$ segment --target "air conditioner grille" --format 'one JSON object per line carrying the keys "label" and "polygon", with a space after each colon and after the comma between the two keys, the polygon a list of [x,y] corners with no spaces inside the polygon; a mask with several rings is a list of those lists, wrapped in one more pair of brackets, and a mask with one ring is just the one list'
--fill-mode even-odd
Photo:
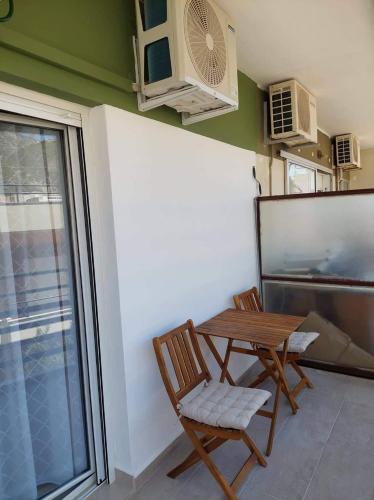
{"label": "air conditioner grille", "polygon": [[293,123],[292,106],[291,91],[289,87],[287,87],[272,95],[272,106],[273,120],[274,134],[280,134],[286,132],[293,132]]}
{"label": "air conditioner grille", "polygon": [[311,128],[310,109],[309,96],[307,92],[303,88],[299,86],[297,89],[297,102],[298,112],[299,128],[308,134],[310,134]]}
{"label": "air conditioner grille", "polygon": [[351,164],[352,162],[351,155],[350,138],[348,137],[346,138],[342,138],[337,140],[337,160],[338,164]]}
{"label": "air conditioner grille", "polygon": [[185,34],[186,42],[191,59],[195,69],[204,83],[212,87],[216,87],[221,84],[225,76],[227,61],[225,37],[219,20],[211,4],[206,0],[189,0],[186,5],[185,12]]}

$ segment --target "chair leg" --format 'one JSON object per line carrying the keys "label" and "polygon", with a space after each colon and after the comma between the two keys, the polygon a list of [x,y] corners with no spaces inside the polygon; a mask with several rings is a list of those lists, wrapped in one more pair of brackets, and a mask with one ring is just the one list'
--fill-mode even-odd
{"label": "chair leg", "polygon": [[244,442],[248,447],[250,449],[251,453],[249,457],[236,475],[231,485],[232,489],[236,492],[240,486],[243,482],[254,465],[258,462],[261,466],[266,467],[267,463],[265,459],[254,443],[244,431],[242,438]]}
{"label": "chair leg", "polygon": [[200,456],[209,469],[213,476],[221,487],[224,492],[229,500],[238,500],[234,490],[227,482],[217,467],[211,459],[201,443],[200,440],[193,430],[186,425],[184,425],[184,429],[191,440],[197,452]]}
{"label": "chair leg", "polygon": [[290,361],[290,363],[293,368],[300,377],[300,378],[305,380],[306,385],[311,389],[312,389],[315,387],[307,376],[302,368],[298,365],[296,361]]}
{"label": "chair leg", "polygon": [[236,492],[243,482],[247,476],[250,471],[256,463],[256,458],[255,454],[252,453],[243,465],[235,477],[230,486]]}
{"label": "chair leg", "polygon": [[[195,450],[191,453],[190,453],[184,461],[168,473],[167,472],[167,476],[173,479],[201,460],[201,455]],[[212,437],[209,440],[205,437],[199,440],[203,447],[206,452],[209,453],[213,451],[224,443],[227,439],[215,437],[217,438]],[[207,441],[209,442],[204,445]]]}
{"label": "chair leg", "polygon": [[243,440],[250,450],[256,457],[258,462],[262,467],[266,467],[268,465],[267,464],[266,460],[262,454],[258,449],[255,444],[249,436],[245,433],[244,432],[243,439]]}

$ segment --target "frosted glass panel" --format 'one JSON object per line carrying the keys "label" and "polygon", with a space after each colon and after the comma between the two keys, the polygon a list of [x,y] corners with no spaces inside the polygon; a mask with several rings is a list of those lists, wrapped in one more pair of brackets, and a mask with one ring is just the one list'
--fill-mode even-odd
{"label": "frosted glass panel", "polygon": [[348,195],[260,201],[260,224],[262,263],[262,274],[269,275],[320,277],[339,279],[349,279],[365,281],[374,281],[374,195],[370,194]]}
{"label": "frosted glass panel", "polygon": [[300,327],[299,331],[317,331],[321,334],[318,340],[303,354],[304,358],[342,366],[359,368],[374,371],[374,338],[372,334],[374,322],[374,289],[361,287],[354,287],[270,281],[264,281],[263,286],[265,307],[267,311],[304,316],[308,317]]}

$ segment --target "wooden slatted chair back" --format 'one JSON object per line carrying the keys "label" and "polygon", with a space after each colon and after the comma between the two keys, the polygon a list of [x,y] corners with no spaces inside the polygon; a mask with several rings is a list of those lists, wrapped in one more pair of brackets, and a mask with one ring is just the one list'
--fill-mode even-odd
{"label": "wooden slatted chair back", "polygon": [[[187,322],[159,337],[153,338],[153,343],[162,379],[170,399],[177,414],[179,415],[178,405],[179,401],[203,381],[211,381],[211,376],[201,352],[192,320],[188,320]],[[169,373],[163,347],[165,345],[175,373],[178,389],[175,388]]]}
{"label": "wooden slatted chair back", "polygon": [[256,287],[252,287],[252,288],[240,294],[233,297],[236,309],[240,309],[250,311],[262,312],[263,308],[260,296],[258,291]]}

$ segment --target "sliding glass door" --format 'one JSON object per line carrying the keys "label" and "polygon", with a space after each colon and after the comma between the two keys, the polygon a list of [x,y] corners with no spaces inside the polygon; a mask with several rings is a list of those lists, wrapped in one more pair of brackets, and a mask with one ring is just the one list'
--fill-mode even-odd
{"label": "sliding glass door", "polygon": [[0,115],[0,499],[5,500],[29,500],[61,497],[76,486],[99,482],[104,478],[104,474],[95,337],[87,241],[87,223],[84,209],[77,129],[8,115]]}

